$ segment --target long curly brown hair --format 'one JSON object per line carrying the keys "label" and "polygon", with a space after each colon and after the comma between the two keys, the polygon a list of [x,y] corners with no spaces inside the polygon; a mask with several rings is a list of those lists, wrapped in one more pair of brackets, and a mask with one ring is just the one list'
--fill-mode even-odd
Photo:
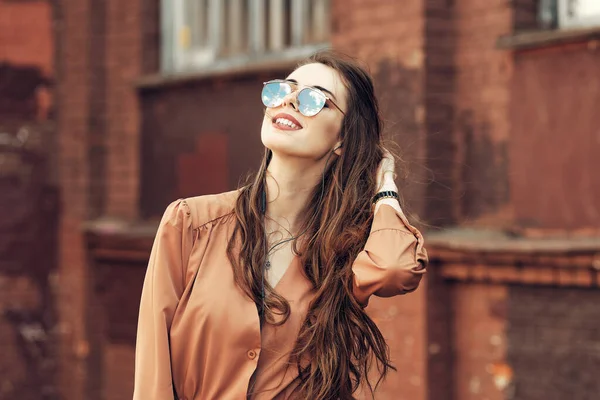
{"label": "long curly brown hair", "polygon": [[[352,399],[355,392],[362,383],[370,390],[371,394],[390,369],[394,369],[390,362],[388,347],[380,331],[353,296],[353,262],[365,245],[373,217],[371,200],[376,190],[376,171],[383,156],[382,125],[372,80],[368,73],[350,58],[327,51],[315,54],[300,64],[320,63],[330,67],[339,73],[347,91],[347,110],[341,126],[340,138],[343,142],[343,153],[338,157],[331,157],[331,162],[326,165],[321,181],[314,189],[303,215],[307,216],[301,224],[300,232],[305,232],[301,243],[294,242],[294,250],[300,257],[306,276],[314,287],[315,295],[299,333],[292,356],[297,365],[299,376],[295,394],[304,399]],[[248,185],[242,187],[235,207],[236,227],[227,249],[228,256],[234,267],[235,281],[263,312],[262,323],[283,324],[290,314],[289,303],[272,288],[263,277],[267,246],[264,225],[263,195],[266,189],[265,177],[272,153],[267,148],[260,168]],[[374,361],[379,373],[375,386],[370,383],[367,374]],[[241,251],[237,251],[236,241],[241,245]]]}

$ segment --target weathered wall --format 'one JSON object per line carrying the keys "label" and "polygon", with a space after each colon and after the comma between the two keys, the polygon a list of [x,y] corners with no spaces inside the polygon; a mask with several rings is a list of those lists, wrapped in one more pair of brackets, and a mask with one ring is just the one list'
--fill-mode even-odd
{"label": "weathered wall", "polygon": [[456,77],[457,73],[454,59],[457,43],[456,15],[454,3],[445,1],[425,1],[425,25],[424,29],[425,41],[424,47],[425,59],[424,99],[425,127],[426,137],[425,142],[427,175],[425,196],[418,200],[426,205],[424,215],[428,223],[434,226],[449,225],[455,223],[457,218],[453,203],[458,187],[455,175],[457,154],[460,144],[456,142],[452,127],[455,110],[453,94],[456,89]]}
{"label": "weathered wall", "polygon": [[595,372],[600,370],[600,310],[597,306],[600,301],[600,290],[580,288],[535,288],[523,286],[511,286],[509,290],[507,337],[509,341],[508,358],[514,370],[516,398],[557,400],[567,398],[586,400],[595,399],[600,391],[600,383]]}
{"label": "weathered wall", "polygon": [[[124,260],[113,257],[106,258],[106,254],[92,263],[94,288],[90,295],[90,309],[94,314],[94,319],[89,320],[90,334],[90,342],[96,352],[90,360],[91,371],[97,371],[97,375],[90,378],[90,387],[86,399],[93,400],[109,400],[131,399],[133,388],[135,336],[140,297],[147,259],[143,257]],[[151,246],[152,237],[148,236],[144,242],[146,251]],[[128,244],[125,248],[132,249],[136,245]],[[128,240],[122,240],[123,244]],[[93,386],[97,390],[91,390]]]}
{"label": "weathered wall", "polygon": [[386,129],[386,137],[395,141],[399,146],[400,153],[405,162],[403,166],[408,174],[408,179],[400,181],[408,210],[421,217],[426,209],[422,201],[427,183],[424,126],[425,119],[424,86],[425,62],[424,45],[425,7],[423,1],[398,2],[393,0],[375,1],[353,1],[337,0],[332,2],[332,35],[331,40],[333,48],[357,58],[367,66],[374,78],[376,93],[378,97]]}
{"label": "weathered wall", "polygon": [[235,189],[248,173],[258,168],[264,150],[260,140],[260,130],[263,114],[260,94],[263,80],[284,77],[291,72],[291,65],[289,69],[257,74],[191,81],[186,84],[141,90],[142,114],[142,158],[141,207],[143,216],[160,216],[168,203],[179,197],[216,193]]}
{"label": "weathered wall", "polygon": [[[9,46],[0,46],[0,61],[9,60],[0,70],[22,74],[15,93],[26,93],[21,102],[0,100],[0,114],[35,119],[53,115],[52,103],[58,111],[61,205],[58,275],[61,344],[62,394],[65,399],[127,399],[132,391],[135,322],[147,249],[131,257],[120,252],[91,263],[81,225],[88,219],[105,216],[128,220],[157,217],[173,198],[232,189],[260,161],[260,82],[289,72],[290,66],[162,84],[136,86],[137,77],[158,72],[159,42],[158,1],[60,0],[52,11],[44,1],[0,2],[0,36]],[[409,212],[433,225],[472,224],[496,229],[517,224],[527,227],[579,230],[598,226],[599,191],[592,172],[598,169],[597,118],[593,111],[598,101],[598,45],[591,44],[517,53],[495,48],[496,38],[516,30],[535,27],[535,7],[530,0],[512,2],[473,0],[444,1],[336,0],[332,2],[332,47],[360,58],[372,72],[388,133],[399,145],[408,170],[408,179],[399,181]],[[525,376],[528,360],[511,351],[511,344],[522,341],[519,331],[506,329],[515,314],[506,315],[506,303],[525,296],[506,286],[472,282],[448,283],[437,273],[442,267],[439,260],[417,293],[392,299],[373,299],[369,311],[387,337],[398,372],[390,375],[376,398],[423,400],[502,398],[502,378],[511,371],[505,351],[519,376]],[[41,291],[29,274],[0,280],[0,284],[12,289],[7,298],[0,296],[0,308],[17,298],[28,309],[39,309]],[[32,370],[15,351],[18,335],[6,347],[11,360],[21,358],[9,375],[18,383]],[[44,79],[52,76],[52,62],[47,59],[56,50],[57,99],[54,104]],[[15,30],[36,36],[28,54]],[[50,23],[54,18],[57,48],[48,43]],[[19,323],[2,321],[0,332],[14,332]],[[566,328],[575,338],[581,320],[572,320]],[[14,7],[25,7],[31,19],[18,18]],[[572,303],[584,302],[588,295],[576,290]],[[551,336],[547,343],[560,343],[561,336]]]}
{"label": "weathered wall", "polygon": [[600,46],[597,41],[517,53],[515,57],[514,78],[512,85],[510,159],[510,186],[516,221],[520,226],[539,229],[580,230],[597,230],[600,225],[600,187],[598,176],[600,169],[600,142],[599,137],[600,115],[597,108],[600,103]]}
{"label": "weathered wall", "polygon": [[[445,371],[452,379],[448,390],[439,394],[436,400],[488,399],[554,399],[571,395],[575,398],[590,399],[598,395],[597,381],[592,378],[600,359],[596,350],[600,345],[598,309],[595,305],[599,294],[600,268],[598,253],[600,238],[591,239],[573,238],[556,239],[551,245],[541,238],[516,240],[508,235],[485,236],[471,231],[456,229],[446,234],[429,235],[429,246],[440,292],[445,292],[446,310],[434,324],[449,326],[443,341],[429,341],[430,361],[436,364],[445,363]],[[440,311],[437,304],[430,302],[428,308]],[[431,385],[437,389],[437,381],[431,380]]]}
{"label": "weathered wall", "polygon": [[[0,62],[5,61],[22,65],[30,65],[38,67],[44,76],[51,76],[54,70],[53,64],[54,46],[52,31],[52,9],[48,1],[26,1],[18,2],[2,1],[0,5]],[[28,18],[23,18],[24,14]]]}
{"label": "weathered wall", "polygon": [[53,281],[56,271],[56,240],[58,203],[55,172],[52,82],[54,76],[51,8],[47,2],[0,2],[0,355],[0,399],[20,398],[25,399],[57,399],[57,373],[56,334],[58,323],[56,297]]}
{"label": "weathered wall", "polygon": [[[51,132],[34,125],[19,130],[22,134],[26,128],[31,142],[12,146],[0,145],[0,240],[0,353],[0,399],[22,398],[27,400],[46,399],[57,399],[57,366],[58,356],[56,352],[58,322],[54,280],[56,272],[56,241],[58,202],[57,193],[48,173],[50,169],[50,158],[43,146],[37,147],[32,141],[45,141]],[[0,119],[0,140],[12,136],[14,141],[20,140],[3,126]]]}
{"label": "weathered wall", "polygon": [[471,400],[480,399],[483,395],[490,400],[504,400],[504,393],[499,389],[496,379],[502,376],[506,365],[506,351],[507,341],[505,335],[507,323],[506,315],[507,289],[504,285],[464,283],[452,284],[452,306],[453,324],[451,333],[453,354],[453,365],[452,374],[454,382],[454,398],[462,400]]}
{"label": "weathered wall", "polygon": [[458,147],[455,159],[455,180],[458,185],[453,197],[455,211],[459,223],[472,222],[494,226],[502,225],[510,214],[509,169],[508,144],[512,137],[509,109],[510,103],[510,81],[512,69],[512,52],[497,50],[495,44],[499,36],[512,33],[513,4],[502,1],[459,0],[455,4],[456,46],[455,62],[456,76],[456,88],[453,101],[455,109],[454,128],[455,141]]}
{"label": "weathered wall", "polygon": [[135,219],[138,214],[139,190],[139,105],[133,80],[141,74],[147,55],[142,52],[142,41],[152,41],[152,32],[142,25],[142,18],[153,14],[150,5],[143,9],[140,1],[64,0],[55,2],[57,89],[61,197],[63,206],[61,221],[59,257],[60,267],[59,281],[61,290],[59,305],[62,324],[61,369],[61,394],[67,399],[89,398],[95,395],[101,376],[94,358],[94,349],[90,347],[90,337],[94,332],[87,324],[91,275],[88,264],[83,228],[85,221],[102,216]]}

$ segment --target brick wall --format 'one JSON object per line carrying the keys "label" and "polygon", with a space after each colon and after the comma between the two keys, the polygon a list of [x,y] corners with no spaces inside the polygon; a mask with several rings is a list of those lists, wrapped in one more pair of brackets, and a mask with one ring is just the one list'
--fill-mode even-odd
{"label": "brick wall", "polygon": [[540,0],[515,0],[513,3],[513,26],[515,32],[539,29],[543,25],[539,22],[539,10]]}
{"label": "brick wall", "polygon": [[85,357],[88,349],[83,318],[85,307],[85,284],[87,280],[85,247],[81,230],[82,222],[88,218],[89,206],[90,182],[87,141],[90,91],[89,85],[90,56],[91,52],[89,46],[91,42],[87,29],[89,20],[90,4],[89,0],[65,0],[57,4],[56,16],[59,29],[57,33],[57,92],[58,116],[59,170],[62,207],[61,214],[59,238],[59,286],[60,290],[59,305],[62,332],[61,355],[61,378],[60,382],[61,394],[65,399],[83,398],[86,373]]}
{"label": "brick wall", "polygon": [[427,179],[425,162],[424,131],[425,108],[423,91],[425,54],[424,43],[424,1],[399,2],[391,0],[373,1],[349,1],[337,0],[332,2],[332,42],[333,48],[356,57],[367,65],[374,78],[376,93],[378,97],[386,127],[386,138],[393,138],[398,145],[402,157],[406,162],[404,166],[409,178],[401,182],[403,195],[408,205],[407,210],[422,216],[425,209],[422,200]]}
{"label": "brick wall", "polygon": [[[43,153],[29,154],[21,150],[13,155],[20,174],[13,174],[4,163],[0,165],[0,259],[0,350],[2,354],[0,361],[0,399],[20,398],[26,400],[58,400],[56,376],[57,372],[56,333],[58,322],[55,292],[52,279],[56,272],[56,259],[57,201],[55,189],[48,185],[45,171],[49,169]],[[5,149],[0,147],[0,159],[5,162],[8,158]],[[19,185],[16,189],[15,182]]]}
{"label": "brick wall", "polygon": [[455,2],[456,48],[455,60],[456,76],[456,85],[453,103],[455,108],[454,131],[455,139],[460,145],[455,159],[457,164],[455,178],[459,186],[455,197],[457,218],[463,222],[478,222],[482,225],[498,225],[503,223],[510,214],[508,180],[508,142],[510,131],[510,116],[509,112],[510,92],[510,81],[512,69],[512,56],[510,52],[498,50],[495,45],[498,37],[512,32],[512,4],[504,1],[496,0],[483,2],[478,0],[461,0]]}
{"label": "brick wall", "polygon": [[[0,123],[5,123],[9,120],[46,120],[52,118],[52,91],[50,87],[54,72],[54,51],[52,31],[52,10],[48,2],[0,2],[0,73],[4,88],[0,100]],[[10,83],[11,87],[9,94],[6,85]],[[27,14],[27,18],[22,17]]]}
{"label": "brick wall", "polygon": [[13,63],[39,67],[44,76],[53,76],[53,55],[54,51],[52,29],[52,9],[49,2],[43,1],[8,2],[4,1],[0,3],[0,63],[7,61]]}
{"label": "brick wall", "polygon": [[586,400],[595,399],[600,391],[600,386],[596,371],[600,371],[600,310],[597,305],[600,301],[600,291],[580,288],[535,288],[524,286],[511,286],[509,290],[507,337],[509,341],[508,356],[515,373],[515,399],[540,399],[557,400],[567,398]]}
{"label": "brick wall", "polygon": [[89,208],[88,213],[90,217],[97,217],[102,215],[106,207],[107,197],[107,163],[106,156],[108,120],[107,116],[108,100],[107,96],[106,41],[106,32],[107,28],[106,17],[107,9],[106,2],[102,0],[92,0],[89,5],[89,11],[94,17],[89,19],[89,25],[87,33],[89,37],[89,44],[87,49],[89,60],[89,72],[87,78],[89,103],[86,111],[89,115],[88,128],[87,134],[89,138],[86,152],[89,165]]}
{"label": "brick wall", "polygon": [[506,314],[507,291],[506,286],[499,285],[464,283],[457,283],[452,285],[452,306],[453,324],[451,333],[453,354],[453,365],[452,374],[454,382],[454,397],[449,396],[440,398],[454,398],[462,400],[475,400],[484,397],[490,400],[501,400],[505,399],[501,384],[502,377],[507,375],[510,368],[506,362],[506,351],[507,341],[505,335],[505,331],[507,323]]}
{"label": "brick wall", "polygon": [[129,218],[136,218],[138,207],[138,148],[139,120],[136,89],[133,81],[140,74],[142,64],[141,43],[142,34],[140,2],[130,2],[90,0],[79,1],[65,0],[55,3],[58,84],[57,91],[60,165],[59,169],[63,208],[61,218],[60,243],[60,309],[63,337],[61,349],[62,391],[65,399],[95,398],[98,394],[98,383],[93,377],[98,374],[96,349],[90,349],[90,340],[93,336],[93,327],[87,326],[86,315],[90,307],[90,274],[83,231],[83,222],[104,215]]}
{"label": "brick wall", "polygon": [[286,76],[293,69],[290,64],[288,68],[249,74],[188,82],[184,85],[165,86],[158,88],[145,88],[141,90],[140,100],[142,107],[141,215],[145,217],[159,217],[168,203],[180,197],[223,192],[237,188],[247,175],[258,168],[263,149],[260,139],[260,126],[263,114],[259,98],[262,82],[277,77]]}
{"label": "brick wall", "polygon": [[[58,91],[61,168],[64,213],[61,220],[60,273],[64,398],[115,399],[130,397],[134,352],[135,310],[120,308],[125,303],[136,308],[140,292],[126,289],[140,286],[144,268],[115,260],[109,265],[89,265],[80,228],[83,220],[103,215],[132,219],[158,216],[172,198],[226,190],[237,186],[240,176],[255,167],[261,152],[260,142],[251,131],[260,124],[260,104],[254,100],[263,78],[286,74],[288,66],[258,72],[181,81],[177,84],[133,84],[140,74],[157,72],[159,51],[158,2],[82,0],[62,0],[55,12],[58,30]],[[408,180],[400,182],[408,211],[436,225],[465,223],[498,228],[512,223],[514,199],[523,218],[532,212],[526,202],[526,180],[514,179],[514,166],[509,166],[509,142],[517,130],[521,141],[528,137],[525,112],[516,130],[512,104],[520,104],[511,83],[515,66],[512,52],[495,49],[496,38],[531,23],[533,6],[525,1],[513,2],[471,0],[359,1],[332,1],[332,47],[355,56],[367,64],[373,74],[388,133],[399,144],[408,167]],[[390,344],[393,362],[398,368],[383,385],[376,398],[423,400],[502,398],[512,388],[503,386],[512,370],[505,362],[508,289],[500,285],[463,283],[451,284],[433,272],[416,294],[371,302],[369,310]],[[550,65],[554,59],[546,54],[537,65],[533,58],[522,61],[522,83],[533,69]],[[597,55],[588,48],[581,69],[591,76]],[[539,77],[547,89],[566,69]],[[536,151],[517,140],[518,159]],[[541,91],[531,98],[531,108],[537,104]],[[595,200],[592,190],[580,199]],[[547,176],[540,173],[538,180],[547,186]],[[589,140],[589,129],[576,131]],[[594,211],[584,204],[578,212]],[[88,287],[87,282],[101,283],[101,287]],[[220,174],[205,174],[215,168]],[[587,113],[588,129],[593,121]]]}
{"label": "brick wall", "polygon": [[[87,397],[91,400],[109,400],[131,399],[133,391],[134,364],[135,358],[135,340],[138,312],[143,280],[147,263],[147,257],[135,258],[126,261],[115,258],[108,259],[104,258],[94,260],[91,266],[94,276],[94,301],[93,308],[96,312],[94,320],[89,320],[93,327],[101,331],[94,336],[94,346],[98,348],[99,352],[94,360],[89,360],[94,364],[92,370],[98,371],[97,376],[90,376],[90,381],[97,385],[99,391],[89,394],[97,397]],[[145,251],[150,247],[153,238],[149,236],[145,241]],[[130,250],[136,248],[135,243],[122,248]],[[125,239],[120,243],[128,243]]]}
{"label": "brick wall", "polygon": [[426,71],[424,86],[425,95],[426,159],[429,173],[426,192],[422,200],[426,205],[426,216],[428,223],[435,225],[449,225],[455,222],[457,217],[453,201],[457,196],[456,157],[460,144],[456,140],[453,134],[451,121],[454,117],[454,96],[456,81],[456,69],[454,56],[456,52],[456,15],[453,2],[441,1],[425,1],[425,14],[426,20],[424,29],[425,41],[424,50],[426,55],[425,60]]}
{"label": "brick wall", "polygon": [[[430,300],[427,304],[428,312],[437,314],[438,319],[430,318],[428,331],[431,371],[443,370],[452,379],[445,388],[440,388],[434,374],[430,375],[431,392],[437,393],[435,400],[468,399],[543,399],[564,398],[568,394],[578,399],[594,398],[599,388],[590,371],[596,371],[599,358],[595,350],[600,344],[596,299],[600,294],[598,283],[600,275],[597,266],[597,251],[600,241],[596,240],[596,247],[583,247],[584,239],[563,239],[549,248],[543,239],[531,239],[526,243],[496,236],[492,244],[476,234],[467,239],[467,234],[460,240],[454,240],[451,244],[434,235],[429,235],[429,248],[437,281],[438,297],[443,297],[445,306]],[[461,230],[448,231],[447,237],[459,237]],[[436,334],[441,325],[447,329],[444,335]]]}
{"label": "brick wall", "polygon": [[57,399],[57,372],[56,335],[57,319],[56,299],[52,279],[56,272],[57,197],[54,162],[54,126],[52,81],[54,76],[51,8],[48,2],[0,2],[0,355],[0,399],[21,398],[26,400]]}
{"label": "brick wall", "polygon": [[[376,393],[375,398],[385,400],[414,400],[425,399],[428,391],[428,378],[426,372],[426,358],[425,353],[427,338],[424,333],[426,329],[426,304],[423,293],[427,292],[427,283],[423,282],[416,293],[389,299],[372,298],[367,311],[384,336],[389,347],[392,364],[397,368],[397,372],[391,371],[385,381],[381,384]],[[364,399],[372,398],[364,395]]]}
{"label": "brick wall", "polygon": [[596,106],[600,101],[600,51],[596,42],[577,43],[564,46],[516,53],[514,79],[512,88],[514,100],[511,105],[512,121],[512,133],[510,151],[511,164],[510,171],[512,178],[510,187],[515,209],[515,217],[519,226],[540,230],[597,232],[600,225],[600,187],[595,171],[600,170],[600,159],[596,156],[600,151],[600,144],[597,139],[600,120]]}
{"label": "brick wall", "polygon": [[113,1],[106,1],[106,49],[106,98],[107,102],[106,117],[106,172],[107,186],[105,214],[130,219],[137,217],[139,196],[139,147],[140,119],[138,97],[134,85],[135,80],[140,76],[142,69],[142,1]]}

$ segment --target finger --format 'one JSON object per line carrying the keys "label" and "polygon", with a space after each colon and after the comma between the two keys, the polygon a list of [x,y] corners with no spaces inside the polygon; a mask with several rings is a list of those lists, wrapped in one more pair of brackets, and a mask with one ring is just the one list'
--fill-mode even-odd
{"label": "finger", "polygon": [[390,152],[386,149],[384,149],[383,154],[383,159],[388,159],[394,161],[394,158],[391,152]]}

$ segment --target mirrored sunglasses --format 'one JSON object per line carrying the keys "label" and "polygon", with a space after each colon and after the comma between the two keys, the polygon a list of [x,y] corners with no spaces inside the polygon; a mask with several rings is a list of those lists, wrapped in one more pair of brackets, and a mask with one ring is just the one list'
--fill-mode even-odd
{"label": "mirrored sunglasses", "polygon": [[[327,96],[321,91],[315,88],[309,87],[303,87],[296,95],[296,102],[298,111],[303,115],[309,117],[315,116],[324,108],[328,101],[336,107],[341,112],[345,115],[343,111]],[[261,96],[264,105],[270,108],[277,107],[283,104],[285,97],[293,92],[292,83],[284,80],[273,80],[264,83]]]}

